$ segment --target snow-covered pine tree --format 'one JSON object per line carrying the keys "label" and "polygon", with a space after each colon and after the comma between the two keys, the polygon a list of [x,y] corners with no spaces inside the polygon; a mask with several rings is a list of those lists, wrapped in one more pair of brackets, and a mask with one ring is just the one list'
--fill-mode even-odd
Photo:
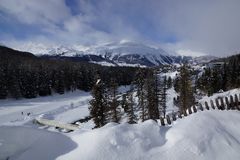
{"label": "snow-covered pine tree", "polygon": [[108,112],[107,105],[106,94],[106,90],[102,81],[100,80],[102,79],[97,78],[95,83],[92,89],[92,91],[91,93],[93,98],[90,102],[90,106],[89,108],[90,112],[90,116],[92,117],[95,124],[95,127],[93,128],[98,128],[104,126],[107,122],[107,116]]}

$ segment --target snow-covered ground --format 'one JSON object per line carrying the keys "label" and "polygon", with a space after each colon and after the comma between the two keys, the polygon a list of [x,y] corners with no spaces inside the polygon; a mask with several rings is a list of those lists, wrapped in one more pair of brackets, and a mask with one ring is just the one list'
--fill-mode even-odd
{"label": "snow-covered ground", "polygon": [[235,123],[240,121],[239,111],[205,111],[196,113],[177,121],[174,125],[166,127],[160,126],[155,122],[151,120],[146,121],[143,123],[132,125],[125,123],[119,125],[111,123],[99,129],[91,130],[80,130],[67,134],[63,134],[27,127],[10,127],[4,126],[0,127],[0,159],[5,159],[8,157],[11,159],[25,160],[29,159],[42,160],[58,159],[61,160],[93,160],[97,159],[102,160],[144,160],[169,159],[176,160],[180,159],[189,160],[210,160],[214,159],[223,160],[229,159],[234,160],[240,159],[240,123]]}
{"label": "snow-covered ground", "polygon": [[204,112],[200,112],[178,121],[172,127],[160,127],[156,122],[149,120],[143,123],[134,125],[124,124],[117,125],[109,124],[102,128],[91,131],[77,133],[79,132],[72,133],[70,136],[74,142],[78,144],[77,148],[65,155],[59,157],[58,159],[79,159],[80,156],[82,160],[90,160],[99,159],[110,160],[114,159],[123,160],[146,159],[150,160],[163,159],[182,159],[186,160],[199,159],[210,159],[208,160],[216,159],[221,160],[231,159],[235,160],[240,159],[240,129],[239,131],[240,123],[235,123],[240,120],[239,111],[206,111]]}
{"label": "snow-covered ground", "polygon": [[[240,159],[240,122],[240,111],[222,111],[214,110],[199,112],[182,119],[178,119],[172,126],[161,126],[155,122],[150,120],[144,122],[132,125],[126,123],[118,124],[110,123],[99,129],[92,130],[93,124],[91,120],[89,122],[80,124],[80,129],[70,133],[62,133],[53,128],[42,127],[32,123],[33,118],[41,117],[67,123],[73,122],[89,115],[88,107],[91,96],[89,92],[77,91],[60,95],[55,95],[47,97],[41,97],[34,99],[29,99],[15,100],[9,99],[0,101],[0,159],[17,159],[26,160],[30,159],[41,160],[50,160],[55,159],[66,160],[93,160],[97,159],[102,160],[109,160],[116,159],[120,160],[171,159],[185,159],[189,160],[196,159],[204,160],[221,159],[231,159],[236,160]],[[168,95],[167,100],[167,110],[169,113],[177,109],[173,104],[173,97],[177,95],[173,88],[167,90]],[[240,89],[235,89],[227,92],[215,94],[211,97],[204,97],[202,102],[222,96],[227,96],[240,93]],[[124,93],[129,90],[129,86],[123,86],[119,88],[119,93]],[[29,117],[26,113],[30,113]]]}
{"label": "snow-covered ground", "polygon": [[238,89],[234,89],[224,92],[220,93],[216,93],[209,97],[208,96],[204,96],[201,100],[198,101],[203,104],[205,101],[209,103],[210,105],[210,100],[214,100],[213,101],[218,98],[221,97],[230,97],[230,95],[235,96],[233,95],[237,94],[239,98],[240,94],[240,88],[236,88]]}
{"label": "snow-covered ground", "polygon": [[[49,119],[54,119],[65,122],[72,122],[80,119],[85,117],[89,115],[88,108],[88,102],[91,98],[90,92],[76,91],[74,92],[70,92],[63,95],[56,95],[45,97],[41,97],[33,99],[11,100],[12,99],[4,100],[0,100],[0,125],[22,125],[32,120],[36,117],[40,116]],[[28,116],[28,112],[30,115]]]}

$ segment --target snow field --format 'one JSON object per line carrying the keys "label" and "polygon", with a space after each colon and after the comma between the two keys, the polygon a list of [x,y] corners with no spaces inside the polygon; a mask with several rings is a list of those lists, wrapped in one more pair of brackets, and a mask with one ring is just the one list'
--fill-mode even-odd
{"label": "snow field", "polygon": [[83,132],[75,132],[70,134],[71,139],[78,144],[78,147],[69,153],[59,157],[58,159],[70,159],[72,160],[81,158],[83,160],[91,160],[96,159],[103,160],[110,160],[114,159],[119,160],[131,160],[148,159],[152,160],[161,159],[173,159],[171,160],[184,159],[188,160],[197,159],[201,160],[210,159],[218,159],[222,160],[231,159],[240,159],[240,129],[239,131],[240,124],[235,123],[240,120],[239,111],[204,111],[191,115],[186,118],[181,119],[176,122],[175,121],[173,126],[163,127],[160,126],[155,122],[151,120],[138,124],[131,125],[126,123],[117,125],[112,123],[107,125],[102,128],[91,131]]}

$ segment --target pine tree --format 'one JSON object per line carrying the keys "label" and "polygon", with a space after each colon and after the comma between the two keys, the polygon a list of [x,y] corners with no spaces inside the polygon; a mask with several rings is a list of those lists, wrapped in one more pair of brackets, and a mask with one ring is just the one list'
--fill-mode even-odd
{"label": "pine tree", "polygon": [[19,83],[19,70],[16,66],[12,66],[15,68],[11,68],[9,76],[8,83],[9,94],[10,94],[9,96],[13,98],[18,99],[21,97],[22,97],[20,88]]}
{"label": "pine tree", "polygon": [[7,81],[7,70],[5,66],[4,65],[0,65],[0,99],[4,99],[6,98],[8,94]]}
{"label": "pine tree", "polygon": [[222,76],[222,80],[221,87],[223,90],[224,91],[226,91],[227,87],[227,78],[228,80],[227,73],[227,69],[228,71],[226,61],[223,66]]}
{"label": "pine tree", "polygon": [[146,101],[146,92],[144,88],[145,82],[145,76],[143,70],[139,68],[137,72],[135,78],[136,76],[135,84],[136,82],[137,91],[138,103],[138,107],[140,110],[140,117],[142,121],[145,121],[147,118]]}
{"label": "pine tree", "polygon": [[118,86],[115,80],[113,78],[110,83],[110,86],[108,94],[109,94],[109,98],[108,103],[110,111],[111,117],[112,118],[110,118],[112,122],[114,122],[119,123],[119,122],[121,118],[120,113],[119,102],[117,96],[118,93],[117,88]]}
{"label": "pine tree", "polygon": [[122,94],[121,107],[123,108],[124,112],[127,112],[128,108],[127,96],[126,92],[125,94]]}
{"label": "pine tree", "polygon": [[179,84],[180,88],[179,93],[180,91],[179,99],[180,109],[181,111],[185,110],[193,105],[195,100],[193,94],[191,83],[190,77],[190,73],[187,67],[189,67],[185,64],[182,65],[180,71]]}
{"label": "pine tree", "polygon": [[158,92],[157,75],[153,73],[153,71],[149,72],[148,73],[146,83],[147,98],[147,104],[148,114],[148,118],[151,119],[155,120],[159,119],[158,101]]}
{"label": "pine tree", "polygon": [[133,90],[130,90],[127,94],[127,108],[126,112],[128,117],[128,123],[132,124],[137,123],[137,116],[135,114],[136,110],[134,101],[133,96]]}
{"label": "pine tree", "polygon": [[106,97],[106,91],[103,82],[102,83],[101,79],[97,79],[97,80],[94,86],[93,87],[91,94],[92,94],[93,98],[90,102],[90,106],[89,108],[91,117],[92,117],[95,124],[95,128],[98,128],[104,126],[107,122],[107,113],[108,113]]}
{"label": "pine tree", "polygon": [[172,86],[172,78],[169,76],[167,80],[167,88],[171,88]]}
{"label": "pine tree", "polygon": [[166,95],[167,85],[167,81],[165,79],[167,78],[164,78],[161,83],[160,85],[159,94],[160,97],[159,98],[160,100],[159,101],[161,114],[162,114],[165,119],[166,113],[166,101],[167,93]]}

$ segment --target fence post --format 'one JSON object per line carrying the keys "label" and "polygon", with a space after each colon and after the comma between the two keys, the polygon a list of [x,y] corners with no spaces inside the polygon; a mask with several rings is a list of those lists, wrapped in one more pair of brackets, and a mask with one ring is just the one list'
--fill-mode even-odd
{"label": "fence post", "polygon": [[182,113],[180,112],[178,112],[178,118],[182,119],[180,118],[182,118]]}
{"label": "fence post", "polygon": [[173,122],[174,121],[176,121],[176,116],[174,112],[172,115]]}
{"label": "fence post", "polygon": [[214,100],[210,100],[210,102],[212,109],[216,109],[215,108],[213,101]]}
{"label": "fence post", "polygon": [[209,106],[207,102],[205,100],[205,106],[207,110],[209,110]]}
{"label": "fence post", "polygon": [[162,117],[160,117],[160,120],[161,126],[165,126],[164,118]]}
{"label": "fence post", "polygon": [[199,108],[202,112],[203,111],[203,107],[201,103],[199,103]]}
{"label": "fence post", "polygon": [[225,101],[227,106],[227,109],[228,111],[231,107],[229,102],[228,97],[225,97]]}
{"label": "fence post", "polygon": [[235,105],[234,102],[233,97],[234,96],[230,95],[230,103],[231,109],[235,109]]}
{"label": "fence post", "polygon": [[193,106],[193,110],[196,114],[197,111],[196,106]]}
{"label": "fence post", "polygon": [[218,99],[219,98],[215,99],[216,105],[219,110],[221,109],[219,103]]}
{"label": "fence post", "polygon": [[222,96],[220,99],[221,105],[221,109],[224,110],[225,110],[225,107],[224,102]]}
{"label": "fence post", "polygon": [[166,116],[167,122],[170,126],[171,122],[169,115]]}
{"label": "fence post", "polygon": [[187,114],[187,113],[185,109],[183,110],[183,114],[186,118]]}
{"label": "fence post", "polygon": [[192,112],[191,108],[192,107],[188,108],[188,114],[192,114]]}
{"label": "fence post", "polygon": [[235,101],[236,107],[239,111],[240,109],[239,100],[238,99],[237,94],[235,94]]}

